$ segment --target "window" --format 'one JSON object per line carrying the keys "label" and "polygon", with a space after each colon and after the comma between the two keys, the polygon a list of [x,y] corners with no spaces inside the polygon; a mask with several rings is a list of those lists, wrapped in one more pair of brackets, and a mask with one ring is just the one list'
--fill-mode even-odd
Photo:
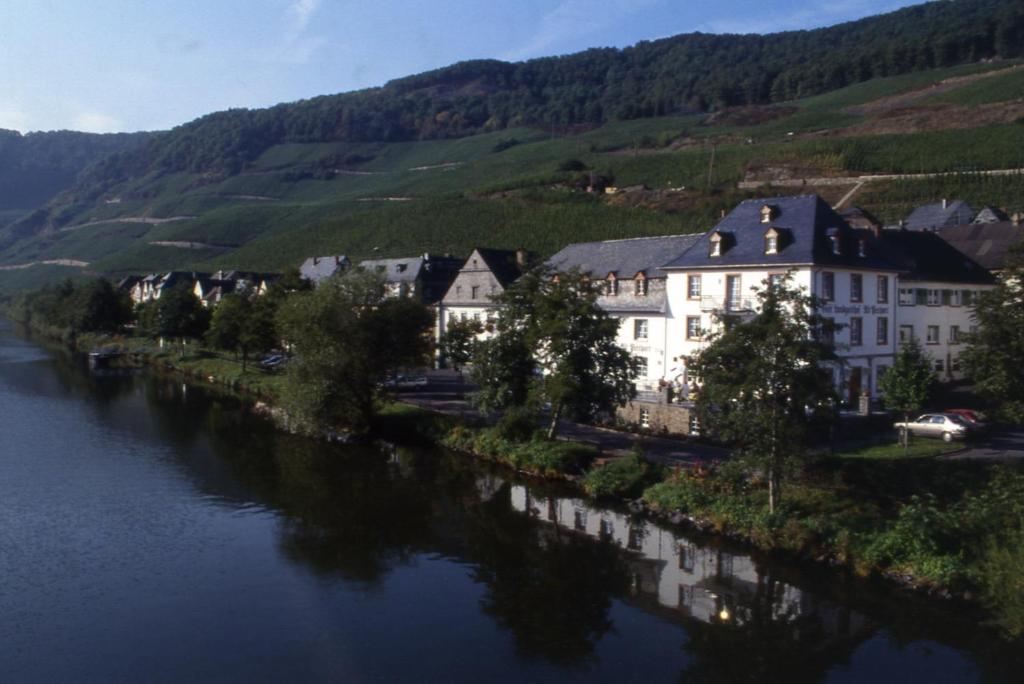
{"label": "window", "polygon": [[634,339],[641,340],[648,338],[648,319],[635,319],[634,324]]}
{"label": "window", "polygon": [[635,281],[635,295],[640,296],[646,296],[648,293],[648,282],[646,278],[642,277],[638,277]]}
{"label": "window", "polygon": [[960,329],[958,325],[951,325],[949,333],[949,340],[950,344],[957,344],[961,342]]}
{"label": "window", "polygon": [[914,338],[913,325],[900,325],[899,330],[899,343],[904,344],[911,342]]}
{"label": "window", "polygon": [[460,285],[456,285],[456,295],[457,297],[461,297],[462,293],[462,286]]}
{"label": "window", "polygon": [[605,294],[608,296],[616,296],[618,293],[618,285],[617,278],[613,275],[609,275],[605,282]]}
{"label": "window", "polygon": [[834,300],[834,273],[830,272],[822,272],[822,300],[830,302]]}
{"label": "window", "polygon": [[649,409],[645,408],[641,408],[639,412],[639,423],[641,427],[646,428],[650,428],[650,413]]}
{"label": "window", "polygon": [[767,235],[765,238],[765,253],[769,255],[778,253],[778,239],[777,235]]}
{"label": "window", "polygon": [[820,337],[822,342],[826,344],[834,344],[835,322],[833,318],[827,317],[824,320]]}
{"label": "window", "polygon": [[940,339],[940,329],[938,325],[927,325],[926,340],[926,344],[938,344]]}
{"label": "window", "polygon": [[866,241],[862,239],[858,241],[858,257],[866,257]]}
{"label": "window", "polygon": [[858,317],[851,317],[849,322],[850,332],[850,346],[860,346],[862,343],[862,318]]}
{"label": "window", "polygon": [[880,275],[877,278],[877,303],[884,304],[888,303],[888,292],[889,280],[888,276]]}
{"label": "window", "polygon": [[876,341],[877,345],[883,346],[888,344],[888,317],[878,317],[876,320]]}
{"label": "window", "polygon": [[679,547],[679,568],[690,573],[694,570],[695,564],[696,548],[688,544],[681,544]]}
{"label": "window", "polygon": [[915,292],[913,288],[899,288],[899,305],[904,306],[911,306],[915,305]]}
{"label": "window", "polygon": [[701,318],[698,316],[688,316],[686,319],[686,338],[690,340],[700,339],[701,334]]}
{"label": "window", "polygon": [[636,356],[637,366],[637,378],[642,379],[646,378],[648,374],[648,359],[643,356]]}
{"label": "window", "polygon": [[478,299],[479,291],[479,286],[472,286],[471,291],[471,299]]}
{"label": "window", "polygon": [[962,297],[962,290],[953,290],[951,293],[950,305],[955,306],[961,306],[963,302]]}
{"label": "window", "polygon": [[959,357],[953,357],[951,361],[951,372],[960,372],[960,362]]}
{"label": "window", "polygon": [[729,310],[735,310],[740,308],[741,304],[742,285],[741,276],[737,275],[726,275],[726,308]]}
{"label": "window", "polygon": [[938,372],[944,371],[944,363],[942,359],[936,359],[934,362],[934,370]]}
{"label": "window", "polygon": [[586,531],[587,521],[587,511],[584,509],[574,509],[574,528],[579,531]]}
{"label": "window", "polygon": [[701,275],[689,275],[687,278],[687,297],[690,299],[699,299],[701,296]]}
{"label": "window", "polygon": [[709,239],[710,243],[710,248],[709,255],[713,257],[721,256],[723,251],[722,247],[723,237],[721,233],[714,232]]}
{"label": "window", "polygon": [[690,413],[688,423],[688,434],[692,436],[700,436],[700,427],[699,420],[698,416],[694,413]]}
{"label": "window", "polygon": [[860,274],[850,274],[850,302],[861,302],[863,293],[863,276]]}
{"label": "window", "polygon": [[841,244],[839,234],[835,234],[830,237],[832,253],[835,255],[841,255]]}
{"label": "window", "polygon": [[780,286],[784,278],[784,274],[769,274],[768,279],[768,283],[770,288],[774,289]]}
{"label": "window", "polygon": [[929,306],[938,306],[941,302],[941,295],[940,290],[934,289],[928,289],[926,292],[926,304]]}
{"label": "window", "polygon": [[962,301],[964,306],[971,306],[974,301],[974,292],[970,290],[963,290],[961,295]]}

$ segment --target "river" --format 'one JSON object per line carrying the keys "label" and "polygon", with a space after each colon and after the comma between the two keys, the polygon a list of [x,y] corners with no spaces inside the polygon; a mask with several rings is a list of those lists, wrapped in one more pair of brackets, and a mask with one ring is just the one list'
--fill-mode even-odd
{"label": "river", "polygon": [[320,444],[278,433],[236,401],[144,373],[90,373],[81,359],[28,342],[0,320],[0,682],[608,681],[901,682],[1020,681],[1021,654],[943,604],[844,582],[833,573],[766,561],[730,545],[668,529],[586,501],[569,490],[525,481],[440,450],[380,450]]}

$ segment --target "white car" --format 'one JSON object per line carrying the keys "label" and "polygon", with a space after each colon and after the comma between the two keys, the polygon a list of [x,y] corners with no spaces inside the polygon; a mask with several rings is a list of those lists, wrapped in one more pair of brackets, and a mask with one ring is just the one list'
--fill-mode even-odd
{"label": "white car", "polygon": [[956,439],[963,439],[969,436],[972,430],[965,420],[953,414],[934,413],[922,415],[914,421],[908,422],[898,422],[893,425],[902,437],[905,431],[909,430],[910,434],[917,436],[942,438],[944,442],[950,442]]}

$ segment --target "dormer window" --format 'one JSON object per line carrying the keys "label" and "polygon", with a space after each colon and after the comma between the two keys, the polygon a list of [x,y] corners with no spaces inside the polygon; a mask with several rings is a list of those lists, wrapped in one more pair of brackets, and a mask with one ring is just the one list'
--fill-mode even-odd
{"label": "dormer window", "polygon": [[864,258],[862,257],[866,257],[866,241],[862,239],[858,241],[858,256]]}
{"label": "dormer window", "polygon": [[608,275],[605,282],[605,295],[610,296],[616,296],[618,293],[618,283],[616,274],[613,272]]}
{"label": "dormer window", "polygon": [[830,243],[830,248],[833,255],[842,255],[841,244],[841,240],[838,228],[831,228],[828,232],[828,236]]}
{"label": "dormer window", "polygon": [[771,227],[764,235],[765,245],[765,254],[769,255],[778,254],[780,246],[780,235],[779,231]]}
{"label": "dormer window", "polygon": [[764,225],[769,223],[778,216],[778,211],[776,207],[766,204],[761,207],[760,212],[760,220]]}
{"label": "dormer window", "polygon": [[724,238],[721,233],[715,232],[710,236],[710,247],[709,256],[716,257],[721,256],[723,252],[723,244]]}
{"label": "dormer window", "polygon": [[648,282],[645,275],[641,272],[636,274],[634,281],[634,292],[636,296],[646,296],[648,293]]}

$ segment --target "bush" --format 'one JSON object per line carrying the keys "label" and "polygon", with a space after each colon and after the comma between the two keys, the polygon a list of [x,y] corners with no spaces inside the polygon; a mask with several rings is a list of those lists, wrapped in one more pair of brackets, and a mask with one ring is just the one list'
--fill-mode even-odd
{"label": "bush", "polygon": [[648,463],[636,452],[627,456],[608,462],[589,471],[584,480],[584,488],[591,496],[600,497],[617,497],[634,496],[640,493],[642,486],[649,476],[651,469]]}
{"label": "bush", "polygon": [[517,469],[538,474],[570,474],[582,472],[598,456],[599,452],[594,446],[570,442],[547,440],[537,434],[529,441],[511,440],[504,436],[498,427],[479,429],[457,426],[448,432],[442,442],[445,446],[502,462]]}

